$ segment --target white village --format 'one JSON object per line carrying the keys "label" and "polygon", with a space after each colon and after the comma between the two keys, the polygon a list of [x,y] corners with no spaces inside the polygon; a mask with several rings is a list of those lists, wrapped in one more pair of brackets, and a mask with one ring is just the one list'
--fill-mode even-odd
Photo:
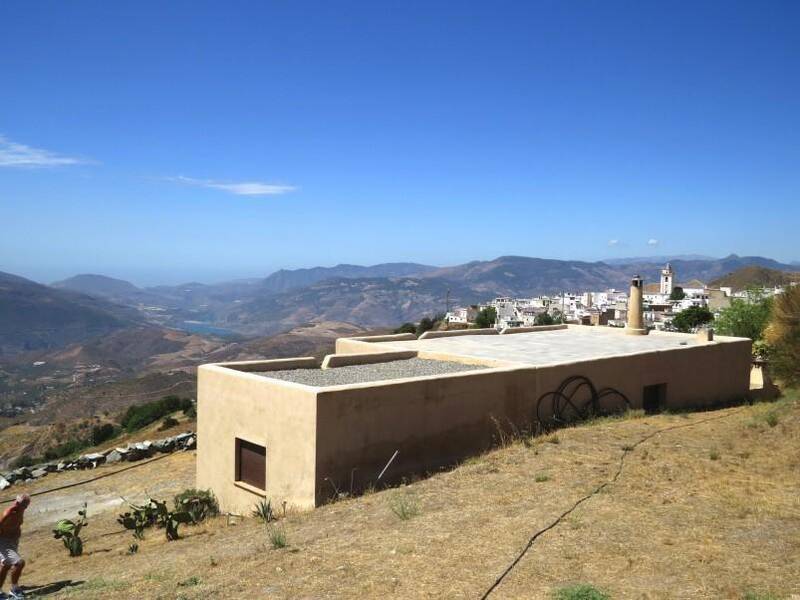
{"label": "white village", "polygon": [[[484,303],[455,308],[446,313],[446,322],[453,327],[472,325],[482,310],[492,307],[496,312],[495,328],[499,329],[545,325],[559,323],[624,327],[627,319],[628,303],[628,291],[613,289],[599,291],[566,292],[529,298],[497,297]],[[710,287],[705,283],[694,279],[680,283],[676,282],[676,272],[668,262],[661,271],[659,283],[645,284],[643,296],[644,321],[648,329],[670,331],[675,329],[672,322],[675,316],[682,311],[694,307],[704,307],[714,314],[730,306],[733,299],[748,301],[756,293],[762,296],[773,296],[783,292],[785,287],[781,286],[736,291],[730,287]]]}

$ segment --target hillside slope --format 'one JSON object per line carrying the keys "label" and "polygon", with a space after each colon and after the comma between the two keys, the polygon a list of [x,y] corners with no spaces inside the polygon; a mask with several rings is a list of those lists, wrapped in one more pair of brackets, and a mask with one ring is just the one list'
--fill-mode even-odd
{"label": "hillside slope", "polygon": [[800,273],[794,273],[758,266],[747,266],[725,275],[710,282],[711,287],[731,287],[736,291],[745,290],[752,287],[773,287],[786,285],[793,281],[800,281]]}
{"label": "hillside slope", "polygon": [[[308,513],[290,513],[277,524],[289,543],[285,549],[272,550],[266,527],[251,519],[221,517],[201,526],[181,528],[183,539],[168,544],[160,531],[149,532],[134,556],[125,555],[132,537],[115,523],[121,495],[135,502],[144,499],[144,488],[165,499],[192,482],[194,464],[190,453],[180,453],[120,475],[34,499],[22,548],[29,558],[26,582],[59,598],[204,598],[218,596],[244,598],[479,598],[514,564],[489,597],[546,599],[559,587],[583,581],[606,591],[614,598],[658,598],[739,599],[749,592],[783,598],[798,591],[800,543],[800,471],[795,441],[800,433],[800,409],[796,395],[790,400],[711,412],[605,421],[561,431],[555,436],[517,442],[410,485],[337,502]],[[71,560],[49,531],[54,520],[75,511],[87,499],[91,524],[85,531],[86,556]],[[399,519],[391,508],[401,502],[417,511],[409,520]],[[30,488],[31,492],[56,485],[62,476],[53,474]],[[97,472],[68,474],[65,478],[91,477],[117,467],[101,467]],[[515,565],[516,560],[536,532],[542,532]]]}
{"label": "hillside slope", "polygon": [[159,295],[140,288],[127,281],[97,274],[81,274],[50,284],[52,288],[69,290],[78,293],[106,299],[116,303],[134,306],[141,304],[152,304],[163,301]]}
{"label": "hillside slope", "polygon": [[140,290],[130,282],[102,275],[92,274],[80,274],[70,278],[52,283],[51,286],[58,289],[67,289],[88,295],[99,296],[123,296],[137,293]]}
{"label": "hillside slope", "polygon": [[489,261],[477,261],[453,267],[436,270],[425,275],[425,279],[436,279],[463,284],[483,295],[485,300],[494,295],[531,296],[546,293],[614,287],[621,288],[629,283],[630,277],[625,270],[599,262],[570,261],[512,256],[505,256]]}
{"label": "hillside slope", "polygon": [[267,292],[278,293],[309,286],[328,279],[384,278],[407,277],[414,277],[433,271],[436,267],[414,263],[386,263],[370,266],[365,266],[342,264],[331,267],[318,267],[290,270],[282,269],[268,276],[262,283],[262,289]]}
{"label": "hillside slope", "polygon": [[223,323],[227,327],[249,334],[267,334],[278,329],[312,321],[336,321],[352,323],[371,328],[391,326],[444,311],[446,293],[451,290],[451,302],[476,302],[481,295],[467,287],[437,279],[387,278],[370,278],[366,279],[329,279],[310,286],[238,305],[229,311]]}
{"label": "hillside slope", "polygon": [[80,294],[67,290],[54,289],[11,274],[0,273],[0,356],[25,351],[55,348],[92,337],[109,333],[140,322],[141,318],[135,310],[97,298]]}

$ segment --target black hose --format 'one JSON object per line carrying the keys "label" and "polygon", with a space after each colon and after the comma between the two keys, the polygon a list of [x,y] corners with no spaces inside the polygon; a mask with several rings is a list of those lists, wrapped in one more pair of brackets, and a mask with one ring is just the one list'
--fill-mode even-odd
{"label": "black hose", "polygon": [[[606,413],[615,412],[621,412],[631,407],[630,401],[625,394],[614,388],[608,387],[598,390],[591,380],[587,377],[579,375],[569,377],[562,382],[556,390],[544,393],[537,401],[536,408],[536,420],[539,426],[564,424],[576,420],[582,420],[601,414],[601,410]],[[619,406],[601,407],[600,401],[608,396],[618,401]],[[589,390],[589,397],[582,402],[575,399],[576,394],[584,387]],[[550,419],[543,417],[543,407],[547,406],[549,401]],[[567,415],[567,408],[571,414]]]}
{"label": "black hose", "polygon": [[530,537],[525,545],[512,561],[481,596],[481,600],[486,600],[512,571],[532,547],[538,538],[558,525],[582,504],[589,500],[604,489],[618,480],[622,473],[627,455],[640,445],[656,436],[669,431],[698,425],[703,423],[728,417],[741,411],[741,408],[727,413],[688,423],[683,423],[663,428],[652,432],[644,436],[631,446],[624,448],[619,460],[617,469],[612,478],[602,483],[593,490],[580,498],[567,510],[561,514],[547,526],[537,531]]}

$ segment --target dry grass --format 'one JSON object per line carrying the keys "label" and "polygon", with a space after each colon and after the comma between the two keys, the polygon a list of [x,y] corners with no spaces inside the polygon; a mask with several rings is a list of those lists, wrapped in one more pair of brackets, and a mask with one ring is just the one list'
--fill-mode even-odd
{"label": "dry grass", "polygon": [[[559,443],[515,443],[412,485],[341,501],[308,513],[291,513],[277,523],[289,544],[274,550],[268,529],[254,518],[229,522],[224,516],[201,526],[183,528],[184,539],[167,544],[160,532],[149,532],[136,555],[126,555],[130,534],[116,534],[115,508],[90,510],[85,556],[72,560],[49,534],[49,515],[31,516],[22,550],[31,558],[25,581],[30,585],[69,581],[54,597],[95,598],[150,598],[261,597],[478,598],[521,550],[532,533],[548,525],[579,499],[612,477],[625,453],[625,466],[617,482],[590,498],[553,529],[542,535],[491,597],[496,598],[551,598],[556,591],[587,583],[615,598],[697,598],[788,597],[800,579],[800,517],[800,407],[796,400],[703,413],[604,421],[558,432]],[[192,454],[184,452],[142,469],[69,491],[68,502],[75,502],[87,495],[155,487],[162,498],[192,483]],[[396,496],[414,499],[419,513],[403,521],[389,507]],[[690,425],[667,431],[636,446],[644,436],[663,428]],[[779,421],[771,427],[762,415],[775,410]],[[536,474],[549,473],[551,482],[536,484]],[[717,448],[719,460],[709,460],[709,452]]]}

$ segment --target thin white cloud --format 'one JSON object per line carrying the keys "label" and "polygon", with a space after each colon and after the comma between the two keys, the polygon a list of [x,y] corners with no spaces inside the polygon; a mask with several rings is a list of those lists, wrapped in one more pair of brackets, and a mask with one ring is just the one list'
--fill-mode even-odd
{"label": "thin white cloud", "polygon": [[179,176],[166,179],[189,185],[197,186],[221,190],[235,195],[256,196],[281,195],[297,190],[296,186],[277,184],[271,184],[260,182],[223,182],[212,180],[199,179],[183,176]]}
{"label": "thin white cloud", "polygon": [[608,242],[608,246],[611,247],[616,246],[619,244],[619,240],[617,239],[610,239]]}
{"label": "thin white cloud", "polygon": [[652,238],[648,240],[647,244],[650,246],[656,246],[659,244],[659,240]]}
{"label": "thin white cloud", "polygon": [[42,168],[83,164],[87,164],[93,161],[60,155],[49,151],[14,142],[0,134],[0,167]]}

